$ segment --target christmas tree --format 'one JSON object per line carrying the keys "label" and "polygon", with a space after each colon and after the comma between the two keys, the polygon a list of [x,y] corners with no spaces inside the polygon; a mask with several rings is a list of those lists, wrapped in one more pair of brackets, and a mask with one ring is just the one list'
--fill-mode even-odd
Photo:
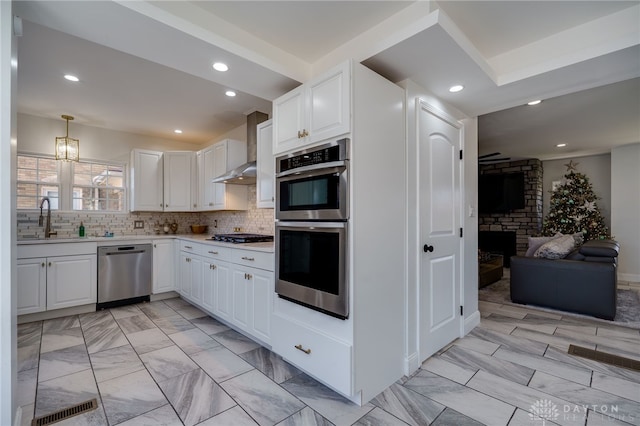
{"label": "christmas tree", "polygon": [[567,165],[567,173],[559,186],[552,191],[550,202],[550,210],[544,221],[542,233],[549,236],[559,233],[566,234],[572,234],[583,231],[584,235],[584,241],[609,238],[609,231],[599,210],[596,202],[597,198],[587,177],[583,174],[575,171],[578,164],[570,161]]}

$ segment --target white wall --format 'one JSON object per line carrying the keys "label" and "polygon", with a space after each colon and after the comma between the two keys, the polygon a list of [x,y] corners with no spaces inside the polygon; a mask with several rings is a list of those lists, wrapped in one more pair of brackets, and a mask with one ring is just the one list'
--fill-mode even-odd
{"label": "white wall", "polygon": [[613,237],[620,243],[620,250],[618,276],[621,280],[640,282],[640,143],[637,143],[613,149],[611,155],[611,201],[613,208],[611,214],[611,229]]}
{"label": "white wall", "polygon": [[12,13],[12,3],[8,1],[0,1],[0,198],[2,202],[0,206],[0,425],[14,425],[14,416],[18,417],[16,410],[16,374],[17,370],[16,353],[16,290],[15,272],[16,260],[15,203],[15,143],[16,117],[15,113],[16,75],[17,69],[12,60],[17,63],[17,42],[13,36]]}
{"label": "white wall", "polygon": [[[406,80],[399,83],[407,92],[407,156],[407,164],[413,164],[416,150],[415,143],[409,142],[417,140],[415,125],[415,99],[419,97],[434,106],[461,120],[464,126],[464,189],[463,221],[464,233],[462,258],[464,263],[461,277],[463,284],[462,290],[464,309],[465,334],[479,322],[478,301],[478,282],[477,241],[478,229],[477,204],[477,118],[469,118],[456,109],[442,102],[425,89],[410,80]],[[417,325],[419,270],[418,260],[408,255],[407,262],[407,291],[406,295],[407,305],[407,356],[408,362],[406,374],[413,372],[419,366],[420,360],[416,357],[419,350],[419,336]],[[421,252],[417,234],[418,224],[414,213],[417,211],[416,198],[410,194],[416,194],[417,177],[415,167],[408,167],[407,176],[408,201],[407,208],[407,230],[408,254]],[[475,210],[473,216],[468,215],[471,207]]]}
{"label": "white wall", "polygon": [[592,186],[594,192],[599,198],[596,202],[601,213],[604,217],[606,226],[611,230],[611,208],[612,204],[611,195],[611,154],[604,154],[602,155],[590,156],[543,161],[543,218],[549,213],[550,193],[552,186],[552,182],[561,180],[567,172],[566,164],[573,159],[574,163],[579,163],[577,167],[577,172],[583,173],[589,180]]}
{"label": "white wall", "polygon": [[[128,162],[131,149],[139,148],[162,151],[173,150],[190,150],[197,151],[202,145],[174,141],[107,129],[82,125],[71,121],[69,127],[69,136],[78,139],[80,143],[80,157],[85,159],[98,160]],[[57,120],[24,114],[18,114],[18,152],[54,155],[54,142],[56,136],[64,136],[66,132],[66,122],[61,119]]]}

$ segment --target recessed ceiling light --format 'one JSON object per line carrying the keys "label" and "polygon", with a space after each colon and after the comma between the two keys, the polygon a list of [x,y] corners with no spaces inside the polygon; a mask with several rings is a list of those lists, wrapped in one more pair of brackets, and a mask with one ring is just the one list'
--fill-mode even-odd
{"label": "recessed ceiling light", "polygon": [[220,62],[217,62],[213,64],[213,68],[218,71],[220,72],[224,72],[228,70],[228,66],[224,63]]}
{"label": "recessed ceiling light", "polygon": [[234,97],[236,96],[236,92],[231,90],[228,90],[225,92],[226,96],[230,97]]}
{"label": "recessed ceiling light", "polygon": [[527,105],[532,106],[540,104],[543,101],[539,100],[533,100],[535,101],[531,101],[527,103]]}
{"label": "recessed ceiling light", "polygon": [[174,133],[178,134],[182,134],[184,132],[180,129],[176,129],[175,128]]}
{"label": "recessed ceiling light", "polygon": [[565,143],[560,143],[555,146],[561,148],[563,147],[565,147],[568,145]]}
{"label": "recessed ceiling light", "polygon": [[64,75],[64,78],[70,81],[74,82],[78,82],[79,80],[79,78],[77,76],[69,74],[65,74],[67,75]]}
{"label": "recessed ceiling light", "polygon": [[462,85],[454,85],[449,88],[449,92],[454,93],[462,91],[464,88],[464,86]]}

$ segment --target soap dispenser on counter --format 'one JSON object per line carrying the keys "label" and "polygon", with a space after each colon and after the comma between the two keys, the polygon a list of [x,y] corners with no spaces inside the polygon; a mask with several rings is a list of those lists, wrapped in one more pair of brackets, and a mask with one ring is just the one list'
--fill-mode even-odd
{"label": "soap dispenser on counter", "polygon": [[85,237],[85,228],[82,221],[81,222],[79,227],[79,231],[78,233],[79,237]]}

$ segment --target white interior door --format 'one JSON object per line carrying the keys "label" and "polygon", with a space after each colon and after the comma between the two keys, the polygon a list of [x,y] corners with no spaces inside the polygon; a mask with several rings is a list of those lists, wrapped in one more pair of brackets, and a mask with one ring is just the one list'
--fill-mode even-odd
{"label": "white interior door", "polygon": [[461,126],[454,118],[450,117],[418,99],[417,108],[419,167],[418,175],[419,183],[419,227],[421,258],[419,265],[420,269],[419,306],[418,315],[420,339],[420,359],[424,360],[459,336],[462,317],[460,310],[460,269],[461,239],[460,235],[461,211],[461,166],[460,153],[462,132]]}

